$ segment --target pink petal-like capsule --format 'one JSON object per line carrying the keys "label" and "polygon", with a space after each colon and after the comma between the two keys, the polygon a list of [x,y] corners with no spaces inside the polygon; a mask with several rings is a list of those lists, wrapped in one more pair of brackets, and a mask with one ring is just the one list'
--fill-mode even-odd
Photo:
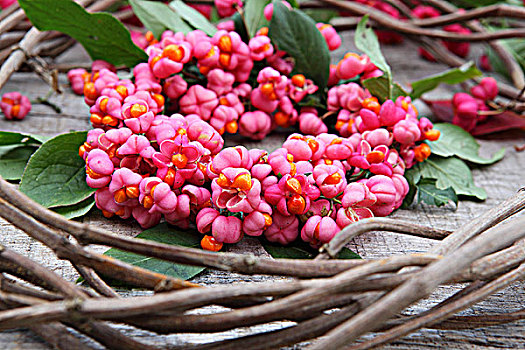
{"label": "pink petal-like capsule", "polygon": [[301,231],[301,237],[303,241],[310,243],[311,246],[317,247],[321,245],[330,241],[340,230],[336,223],[332,218],[328,217],[321,217],[316,215],[309,218],[303,227]]}
{"label": "pink petal-like capsule", "polygon": [[196,222],[198,231],[202,233],[206,233],[210,231],[211,229],[212,224],[220,214],[219,213],[218,211],[212,208],[202,208],[198,213],[196,218]]}
{"label": "pink petal-like capsule", "polygon": [[393,131],[394,139],[398,142],[402,144],[407,144],[405,145],[411,144],[420,138],[421,134],[417,121],[407,120],[402,120],[395,124]]}
{"label": "pink petal-like capsule", "polygon": [[479,99],[484,101],[488,100],[492,100],[496,97],[498,93],[498,89],[497,82],[494,78],[490,77],[486,77],[482,79],[479,85],[474,86],[470,90],[471,95]]}
{"label": "pink petal-like capsule", "polygon": [[244,219],[242,228],[245,234],[252,236],[258,236],[262,235],[264,231],[272,224],[271,213],[272,215],[272,210],[270,206],[266,202],[262,201],[257,209],[258,209],[247,215]]}
{"label": "pink petal-like capsule", "polygon": [[228,72],[223,71],[222,69],[217,68],[211,70],[207,75],[208,83],[207,85],[208,89],[215,91],[217,94],[219,96],[232,91],[232,87],[235,81],[235,76]]}
{"label": "pink petal-like capsule", "polygon": [[250,54],[251,59],[255,61],[260,61],[272,55],[274,51],[274,49],[270,39],[268,36],[258,35],[249,40],[249,47],[251,51]]}
{"label": "pink petal-like capsule", "polygon": [[183,95],[187,90],[187,82],[179,75],[175,75],[167,79],[166,79],[163,86],[163,90],[170,99],[176,99]]}
{"label": "pink petal-like capsule", "polygon": [[28,114],[31,109],[31,105],[30,101],[26,96],[22,95],[18,92],[10,92],[3,95],[0,101],[0,107],[4,115],[7,120],[22,120]]}
{"label": "pink petal-like capsule", "polygon": [[162,214],[158,212],[150,213],[148,210],[141,206],[137,206],[132,209],[132,214],[135,219],[143,229],[152,228],[150,227],[156,226],[160,222]]}
{"label": "pink petal-like capsule", "polygon": [[239,133],[244,136],[249,137],[256,140],[262,140],[271,130],[272,123],[269,115],[261,111],[255,111],[253,112],[247,112],[242,115],[239,120]]}
{"label": "pink petal-like capsule", "polygon": [[392,126],[400,121],[405,118],[406,112],[401,108],[395,105],[393,101],[387,99],[382,105],[379,114],[379,121],[382,126]]}
{"label": "pink petal-like capsule", "polygon": [[347,53],[341,61],[337,65],[337,73],[340,79],[351,79],[362,73],[365,69],[366,63],[360,56],[354,53]]}
{"label": "pink petal-like capsule", "polygon": [[114,169],[114,166],[107,153],[99,149],[93,149],[88,155],[86,162],[87,167],[86,168],[87,177],[86,180],[88,185],[93,188],[98,188],[105,187],[111,180],[111,175]]}
{"label": "pink petal-like capsule", "polygon": [[328,130],[327,126],[324,123],[318,116],[312,113],[301,113],[299,116],[299,127],[300,131],[304,134],[317,136],[322,133],[326,133]]}
{"label": "pink petal-like capsule", "polygon": [[390,146],[393,141],[393,136],[387,129],[379,128],[371,131],[365,131],[362,135],[364,140],[366,140],[370,145],[373,148],[377,146],[382,145]]}
{"label": "pink petal-like capsule", "polygon": [[355,182],[347,185],[346,187],[341,201],[343,208],[356,207],[369,207],[376,203],[377,198],[364,183]]}
{"label": "pink petal-like capsule", "polygon": [[298,235],[299,220],[296,215],[287,216],[283,215],[278,212],[274,212],[272,216],[272,225],[268,227],[264,233],[265,237],[271,242],[277,242],[284,245],[294,242]]}
{"label": "pink petal-like capsule", "polygon": [[242,221],[238,218],[234,216],[223,216],[221,215],[216,218],[212,224],[212,234],[217,242],[226,243],[230,243],[230,244],[239,242],[243,238],[242,225]]}
{"label": "pink petal-like capsule", "polygon": [[332,198],[336,197],[339,193],[343,192],[346,187],[347,183],[345,176],[345,172],[337,166],[333,165],[328,165],[320,164],[315,166],[312,174],[316,184],[319,188],[322,194],[327,198]]}
{"label": "pink petal-like capsule", "polygon": [[179,102],[179,106],[182,114],[196,114],[200,116],[203,120],[207,120],[211,117],[212,112],[219,103],[217,95],[214,91],[207,89],[199,85],[192,85],[184,96],[182,96]]}
{"label": "pink petal-like capsule", "polygon": [[370,190],[376,197],[377,199],[376,203],[372,206],[370,208],[376,216],[386,216],[394,210],[396,201],[396,190],[395,185],[392,179],[386,176],[382,175],[376,175],[366,180],[366,185]]}
{"label": "pink petal-like capsule", "polygon": [[156,212],[165,213],[171,213],[176,209],[177,205],[177,197],[170,187],[167,183],[162,182],[155,186],[153,193],[153,197],[154,203],[150,211],[152,213]]}

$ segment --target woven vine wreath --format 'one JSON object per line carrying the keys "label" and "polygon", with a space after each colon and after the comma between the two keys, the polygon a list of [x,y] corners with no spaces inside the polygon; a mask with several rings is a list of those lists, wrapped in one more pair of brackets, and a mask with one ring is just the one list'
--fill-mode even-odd
{"label": "woven vine wreath", "polygon": [[[65,280],[47,268],[3,246],[0,255],[0,270],[32,284],[26,285],[2,275],[0,329],[28,327],[51,344],[61,348],[81,348],[86,345],[71,334],[66,325],[112,349],[145,349],[156,348],[124,335],[107,323],[125,324],[162,334],[216,332],[277,321],[293,321],[294,325],[284,329],[194,346],[200,349],[264,349],[293,344],[323,336],[308,348],[315,349],[338,349],[345,346],[355,349],[363,349],[391,341],[420,328],[459,329],[487,326],[524,319],[523,310],[499,315],[453,316],[457,312],[524,278],[525,216],[505,221],[525,207],[525,190],[520,192],[452,233],[385,218],[365,219],[347,227],[328,244],[324,246],[314,265],[309,260],[271,259],[239,254],[206,252],[202,250],[168,245],[117,235],[100,228],[68,220],[34,202],[2,179],[0,185],[0,215],[35,239],[52,249],[58,258],[70,261],[91,288],[80,286]],[[263,274],[295,277],[288,281],[205,287],[139,268],[91,251],[87,244],[98,244],[168,261],[245,274]],[[329,260],[352,238],[369,231],[385,231],[443,240],[427,253],[395,256],[384,259],[350,260]],[[441,285],[463,283],[459,292],[419,315],[402,315],[405,308],[426,297]],[[122,298],[100,278],[99,274],[157,292],[152,296]],[[228,310],[212,314],[186,313],[208,305],[222,305]],[[356,339],[370,331],[380,331],[379,335],[365,342],[352,344]]]}
{"label": "woven vine wreath", "polygon": [[[160,334],[218,332],[286,320],[286,328],[197,345],[187,343],[180,348],[219,349],[270,349],[311,340],[310,349],[365,349],[394,340],[420,328],[459,329],[488,326],[524,319],[523,310],[499,315],[453,316],[525,276],[525,217],[504,221],[525,207],[524,190],[453,232],[383,218],[404,204],[411,205],[419,188],[417,200],[440,206],[457,199],[457,194],[485,200],[486,192],[474,185],[467,163],[490,164],[503,158],[503,151],[486,160],[478,155],[479,146],[468,132],[478,133],[494,115],[509,114],[523,96],[490,78],[479,79],[468,93],[457,94],[448,104],[453,124],[435,124],[419,114],[412,101],[442,83],[458,83],[482,75],[472,63],[413,83],[409,93],[395,82],[366,16],[357,25],[355,45],[363,54],[347,53],[333,66],[329,54],[342,44],[333,26],[316,22],[287,2],[248,2],[243,11],[240,1],[214,1],[220,16],[233,16],[216,27],[180,0],[167,4],[130,0],[133,11],[152,32],[131,33],[111,16],[87,13],[83,8],[90,1],[18,1],[33,25],[0,72],[0,86],[23,60],[39,52],[34,45],[45,36],[38,30],[58,30],[80,41],[95,60],[91,72],[78,68],[67,73],[72,88],[89,106],[92,131],[63,134],[50,140],[34,135],[9,133],[15,144],[41,145],[28,162],[18,189],[0,178],[0,216],[52,250],[58,258],[68,260],[82,276],[84,284],[68,282],[45,267],[1,245],[0,254],[0,329],[29,328],[56,348],[73,349],[89,347],[72,329],[111,349],[152,349],[156,348],[122,333],[112,324],[123,324]],[[283,281],[220,286],[204,286],[148,270],[91,250],[90,245],[100,245],[169,262],[238,273],[289,277]],[[134,218],[144,229],[164,221],[184,229],[195,227],[203,235],[202,250],[127,237],[64,218],[86,214],[95,203],[105,217]],[[369,231],[386,231],[443,241],[426,253],[397,256],[384,259],[337,259],[352,239]],[[301,240],[318,254],[314,260],[274,259],[222,252],[223,244],[237,244],[246,234],[286,246]],[[276,127],[298,129],[274,152],[240,146],[223,148],[226,135],[235,133],[260,141]],[[459,284],[460,291],[420,314],[406,314],[406,308],[426,298],[441,285]],[[0,106],[8,119],[23,119],[30,109],[30,101],[15,91],[3,96]],[[150,296],[121,298],[109,280],[155,292]],[[462,32],[422,29],[423,34],[433,38],[464,40]],[[325,4],[364,15],[369,7],[324,0]],[[48,190],[62,175],[77,186],[62,193]],[[66,158],[74,174],[45,173]],[[445,48],[422,39],[424,47],[441,60]],[[25,13],[14,8],[4,15],[10,27]],[[414,36],[414,25],[392,22],[401,32]],[[120,77],[114,65],[124,65],[133,72],[127,79]],[[380,11],[369,12],[376,24],[388,24]],[[83,18],[72,26],[55,26],[68,18]],[[502,33],[481,33],[474,38],[499,38]],[[466,46],[449,44],[446,49],[456,53]],[[499,95],[515,100],[501,104],[494,101]],[[111,1],[100,1],[97,9],[109,8]],[[211,313],[201,310],[207,306],[222,306]],[[372,331],[375,336],[363,341],[360,337]],[[165,23],[165,13],[172,13],[171,23]],[[504,7],[508,16],[522,16]],[[31,57],[32,67],[40,61]]]}

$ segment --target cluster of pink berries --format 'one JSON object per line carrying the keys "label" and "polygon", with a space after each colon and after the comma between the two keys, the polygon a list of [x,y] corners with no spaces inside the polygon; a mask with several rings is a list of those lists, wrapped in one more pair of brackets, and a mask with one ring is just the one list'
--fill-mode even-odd
{"label": "cluster of pink berries", "polygon": [[468,131],[473,130],[478,123],[484,121],[487,117],[487,115],[482,113],[492,110],[487,104],[488,101],[492,101],[498,94],[498,89],[496,80],[490,76],[482,79],[479,85],[474,86],[470,89],[470,93],[456,93],[452,100],[454,111],[453,124],[457,125]]}
{"label": "cluster of pink berries", "polygon": [[[104,62],[94,61],[91,74],[81,69],[69,71],[68,77],[75,92],[82,93],[90,109],[93,127],[79,152],[85,161],[88,185],[97,189],[95,196],[96,204],[106,217],[134,218],[144,228],[153,226],[163,220],[183,228],[195,225],[204,236],[201,246],[210,250],[220,250],[223,243],[236,243],[245,235],[266,237],[269,241],[287,244],[299,237],[316,247],[327,242],[344,227],[362,218],[387,215],[400,206],[409,189],[404,174],[405,169],[429,157],[430,149],[425,140],[434,141],[440,136],[427,118],[419,118],[410,98],[403,97],[381,104],[357,83],[337,84],[346,79],[375,77],[383,74],[367,57],[348,53],[337,64],[330,67],[329,86],[326,108],[306,107],[299,103],[309,95],[321,93],[313,82],[302,74],[290,75],[294,65],[286,53],[274,49],[265,27],[247,43],[225,22],[212,38],[197,29],[187,34],[165,31],[158,42],[150,33],[135,38],[144,48],[150,60],[133,68],[133,80],[120,80],[113,67]],[[303,134],[291,134],[279,149],[271,153],[258,149],[248,150],[241,146],[223,149],[223,132],[234,133],[261,140],[276,126],[288,127],[297,123]],[[342,43],[332,26],[319,23],[318,27],[332,50]],[[336,128],[342,136],[330,134],[319,113],[337,114]],[[265,16],[272,17],[273,7],[267,6]]]}
{"label": "cluster of pink berries", "polygon": [[[84,94],[87,105],[91,106],[91,121],[94,127],[120,127],[126,118],[120,111],[126,99],[137,91],[148,92],[158,105],[154,109],[160,111],[164,109],[189,114],[196,114],[201,119],[208,122],[221,134],[225,132],[234,133],[238,131],[243,135],[256,139],[261,139],[277,126],[290,126],[298,120],[297,106],[307,95],[315,93],[318,89],[314,83],[300,74],[288,77],[294,66],[284,52],[274,50],[267,33],[267,28],[263,28],[248,43],[244,43],[236,32],[221,29],[211,38],[201,31],[196,30],[187,34],[166,31],[157,43],[150,33],[141,39],[149,44],[146,48],[149,58],[148,62],[137,65],[133,70],[134,84],[129,80],[120,80],[110,67],[95,66],[91,74],[82,69],[71,70],[68,76],[75,92]],[[247,83],[255,63],[265,61],[266,67],[257,71],[257,84],[253,86]],[[323,27],[320,31],[331,29],[329,39],[333,40],[333,34],[340,40],[332,27]],[[223,29],[231,23],[223,23]]]}

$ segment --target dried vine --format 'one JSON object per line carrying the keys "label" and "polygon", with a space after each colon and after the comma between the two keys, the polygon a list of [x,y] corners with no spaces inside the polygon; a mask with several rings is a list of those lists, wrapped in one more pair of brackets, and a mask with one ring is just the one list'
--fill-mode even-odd
{"label": "dried vine", "polygon": [[[525,218],[506,219],[525,208],[525,190],[520,192],[452,233],[423,227],[411,227],[389,219],[364,220],[351,226],[323,249],[326,258],[334,254],[352,237],[374,230],[383,230],[444,240],[431,253],[391,257],[386,259],[353,261],[335,260],[317,260],[318,272],[307,268],[312,263],[304,260],[268,259],[229,253],[213,253],[118,236],[99,228],[67,220],[33,202],[5,181],[0,179],[0,215],[52,249],[59,258],[70,260],[91,288],[80,287],[63,279],[39,264],[5,247],[0,250],[0,269],[3,273],[0,283],[0,329],[27,327],[42,335],[44,331],[63,333],[59,338],[43,337],[59,348],[74,348],[79,347],[64,326],[70,326],[110,348],[125,344],[129,348],[152,348],[106,326],[105,321],[122,323],[163,334],[194,332],[215,332],[285,320],[295,322],[294,327],[198,346],[207,349],[230,349],[248,346],[257,350],[293,344],[324,335],[312,348],[335,349],[370,331],[379,330],[384,332],[367,342],[354,345],[354,349],[364,349],[394,340],[421,327],[435,327],[439,329],[461,329],[467,325],[479,327],[525,319],[524,311],[486,318],[458,317],[453,314],[483,299],[498,290],[524,277]],[[293,276],[293,280],[212,287],[190,288],[196,285],[134,267],[92,252],[84,245],[93,243],[105,245],[166,260],[249,274],[258,273]],[[404,308],[424,298],[440,284],[469,283],[463,290],[420,315],[406,316],[401,314]],[[160,293],[150,296],[122,298],[99,275],[119,279]],[[228,310],[212,314],[184,313],[208,305],[228,305]],[[9,278],[9,273],[29,283],[24,285]],[[76,238],[81,245],[67,239],[67,234]],[[334,309],[338,310],[328,316],[322,311]]]}

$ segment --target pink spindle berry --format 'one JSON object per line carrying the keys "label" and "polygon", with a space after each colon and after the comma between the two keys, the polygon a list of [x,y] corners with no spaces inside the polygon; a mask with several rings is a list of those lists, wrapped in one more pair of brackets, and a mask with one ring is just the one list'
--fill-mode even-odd
{"label": "pink spindle berry", "polygon": [[301,132],[307,135],[318,135],[322,133],[326,133],[328,130],[327,126],[324,123],[316,114],[312,113],[301,113],[299,116],[299,127]]}
{"label": "pink spindle berry", "polygon": [[354,53],[347,53],[343,58],[337,65],[337,73],[340,79],[351,79],[364,72],[366,65],[367,60]]}
{"label": "pink spindle berry", "polygon": [[111,180],[111,175],[114,169],[114,166],[107,153],[99,149],[93,149],[88,155],[86,162],[86,172],[87,176],[86,180],[88,185],[93,188],[101,188],[109,184]]}
{"label": "pink spindle berry", "polygon": [[375,175],[366,181],[367,186],[377,199],[376,203],[372,206],[370,208],[376,216],[386,216],[391,213],[394,209],[396,204],[396,195],[397,191],[393,180],[389,177],[382,175]]}
{"label": "pink spindle berry", "polygon": [[271,242],[277,242],[283,245],[289,244],[295,240],[298,236],[299,221],[297,216],[293,215],[289,216],[283,215],[278,212],[274,212],[272,216],[272,224],[264,232],[265,237]]}
{"label": "pink spindle berry", "polygon": [[213,223],[219,215],[220,215],[218,211],[212,208],[203,208],[205,209],[200,210],[198,214],[197,213],[196,222],[198,231],[203,234],[209,232]]}
{"label": "pink spindle berry", "polygon": [[417,121],[406,119],[407,120],[402,120],[395,124],[393,131],[393,133],[395,140],[402,144],[410,144],[414,142],[420,138],[421,134]]}
{"label": "pink spindle berry", "polygon": [[314,167],[313,172],[313,177],[323,196],[327,198],[333,198],[337,196],[342,193],[346,186],[347,182],[345,176],[345,172],[340,168],[334,165],[325,165],[321,164]]}
{"label": "pink spindle berry", "polygon": [[303,227],[301,231],[301,237],[303,241],[310,243],[310,245],[314,247],[318,247],[322,244],[327,243],[340,231],[339,227],[333,219],[329,217],[311,216],[307,221]]}
{"label": "pink spindle berry", "polygon": [[219,103],[217,95],[214,91],[207,89],[199,85],[192,85],[188,90],[186,94],[180,99],[179,103],[180,109],[183,114],[196,114],[200,116],[203,120],[208,120],[211,116],[212,112]]}
{"label": "pink spindle berry", "polygon": [[498,89],[497,82],[494,78],[490,77],[486,77],[481,80],[480,84],[473,87],[470,90],[471,95],[479,99],[484,101],[488,100],[492,100],[496,97],[498,93]]}
{"label": "pink spindle berry", "polygon": [[10,92],[3,95],[0,103],[0,107],[6,119],[11,120],[22,120],[28,114],[31,109],[31,105],[30,101],[27,97],[22,95],[18,92]]}
{"label": "pink spindle berry", "polygon": [[271,130],[271,119],[269,115],[261,111],[255,111],[253,112],[247,112],[243,114],[240,118],[239,123],[239,131],[241,135],[257,140],[262,140]]}
{"label": "pink spindle berry", "polygon": [[269,36],[259,35],[254,37],[249,41],[250,55],[251,59],[255,61],[261,61],[266,58],[274,54],[274,49],[270,39]]}
{"label": "pink spindle berry", "polygon": [[234,9],[237,7],[242,8],[243,4],[244,3],[240,0],[214,0],[214,3],[218,13],[220,17],[228,17],[234,14],[236,10]]}
{"label": "pink spindle berry", "polygon": [[216,241],[222,243],[227,243],[231,244],[239,242],[243,238],[242,225],[242,221],[238,218],[234,216],[225,216],[219,215],[212,224],[212,234]]}

